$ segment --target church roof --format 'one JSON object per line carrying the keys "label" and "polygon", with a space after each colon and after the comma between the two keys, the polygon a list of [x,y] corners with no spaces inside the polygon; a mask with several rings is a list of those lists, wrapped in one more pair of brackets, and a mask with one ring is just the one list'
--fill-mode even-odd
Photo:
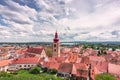
{"label": "church roof", "polygon": [[41,54],[41,53],[43,50],[43,48],[28,48],[27,51],[28,52],[30,53]]}

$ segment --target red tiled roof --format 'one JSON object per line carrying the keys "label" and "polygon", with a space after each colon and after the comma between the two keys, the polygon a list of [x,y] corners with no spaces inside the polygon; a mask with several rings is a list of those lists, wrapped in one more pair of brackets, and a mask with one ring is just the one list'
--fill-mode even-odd
{"label": "red tiled roof", "polygon": [[49,68],[52,69],[56,69],[57,71],[60,65],[60,63],[54,62],[50,62],[49,64]]}
{"label": "red tiled roof", "polygon": [[63,57],[55,57],[55,60],[59,63],[61,63],[65,61],[65,58]]}
{"label": "red tiled roof", "polygon": [[35,57],[35,55],[31,54],[24,54],[25,57]]}
{"label": "red tiled roof", "polygon": [[120,78],[115,79],[118,80],[120,80]]}
{"label": "red tiled roof", "polygon": [[94,67],[100,72],[104,72],[105,74],[108,70],[108,63],[106,62],[97,62],[93,61],[92,60],[91,65],[93,69]]}
{"label": "red tiled roof", "polygon": [[26,52],[32,53],[41,54],[41,53],[43,50],[43,48],[28,48]]}
{"label": "red tiled roof", "polygon": [[72,72],[73,64],[71,63],[61,63],[58,69],[58,72],[62,72],[71,73]]}
{"label": "red tiled roof", "polygon": [[72,63],[76,62],[78,55],[76,54],[69,54],[66,59],[65,62],[68,63]]}
{"label": "red tiled roof", "polygon": [[82,57],[81,63],[89,64],[90,62],[90,61],[89,57]]}
{"label": "red tiled roof", "polygon": [[107,60],[103,57],[101,56],[89,56],[90,61],[94,61],[103,62]]}
{"label": "red tiled roof", "polygon": [[38,64],[40,59],[36,57],[32,58],[22,58],[14,59],[12,62],[12,64]]}
{"label": "red tiled roof", "polygon": [[120,78],[120,65],[113,64],[109,63],[108,66],[108,72],[112,74],[118,75]]}
{"label": "red tiled roof", "polygon": [[78,57],[76,61],[76,63],[81,63],[82,58],[80,58]]}
{"label": "red tiled roof", "polygon": [[43,65],[45,67],[49,68],[50,64],[50,62],[43,62],[42,66]]}
{"label": "red tiled roof", "polygon": [[9,54],[6,52],[1,54],[0,55],[1,56],[7,56]]}
{"label": "red tiled roof", "polygon": [[56,62],[61,63],[65,61],[65,58],[63,57],[49,57],[49,62]]}
{"label": "red tiled roof", "polygon": [[73,67],[72,74],[73,74],[77,76],[86,77],[88,76],[88,71],[87,73],[88,69],[88,66],[86,64],[82,63],[76,63],[72,65],[74,66]]}
{"label": "red tiled roof", "polygon": [[19,49],[14,52],[17,54],[21,54],[22,53],[22,49]]}
{"label": "red tiled roof", "polygon": [[49,57],[48,60],[50,62],[56,62],[55,57]]}
{"label": "red tiled roof", "polygon": [[12,60],[4,60],[0,61],[0,67],[9,65],[11,61]]}

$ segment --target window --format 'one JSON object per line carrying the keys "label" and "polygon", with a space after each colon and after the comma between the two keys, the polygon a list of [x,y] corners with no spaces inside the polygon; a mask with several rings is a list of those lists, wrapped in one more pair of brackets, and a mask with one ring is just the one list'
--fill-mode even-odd
{"label": "window", "polygon": [[53,50],[56,51],[56,49]]}
{"label": "window", "polygon": [[23,66],[26,67],[26,65]]}
{"label": "window", "polygon": [[54,44],[54,47],[56,47],[56,44]]}

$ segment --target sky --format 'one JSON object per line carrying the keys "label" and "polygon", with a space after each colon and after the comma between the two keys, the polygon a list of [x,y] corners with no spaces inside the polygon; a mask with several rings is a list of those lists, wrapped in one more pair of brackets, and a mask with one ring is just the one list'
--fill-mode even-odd
{"label": "sky", "polygon": [[52,41],[54,37],[54,33],[57,31],[59,35],[60,41],[120,41],[120,0],[0,0],[0,42],[42,42],[40,41],[47,42]]}

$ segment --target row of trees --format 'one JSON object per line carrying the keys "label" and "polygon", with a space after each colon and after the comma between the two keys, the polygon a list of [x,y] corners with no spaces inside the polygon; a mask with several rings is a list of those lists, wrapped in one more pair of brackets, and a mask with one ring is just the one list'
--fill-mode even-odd
{"label": "row of trees", "polygon": [[114,45],[110,44],[112,45],[108,44],[104,44],[100,43],[102,44],[98,43],[100,44],[96,43],[97,44],[93,43],[95,44],[90,43],[92,44],[88,43],[90,44],[86,43],[86,45],[84,42],[83,46],[84,44],[83,49],[90,48],[98,50],[106,50],[110,48],[114,51],[117,49],[120,49],[120,45]]}

